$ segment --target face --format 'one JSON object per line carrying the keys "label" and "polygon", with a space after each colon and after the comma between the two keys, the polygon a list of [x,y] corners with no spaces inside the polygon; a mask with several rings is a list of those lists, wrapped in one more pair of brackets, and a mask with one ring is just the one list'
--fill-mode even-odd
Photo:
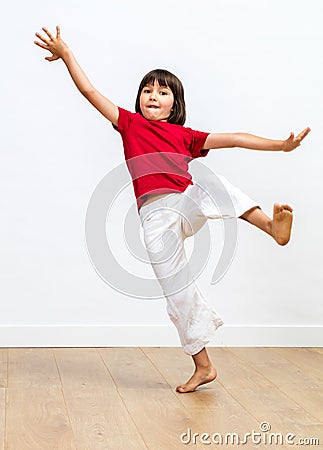
{"label": "face", "polygon": [[140,96],[140,106],[143,116],[148,120],[167,122],[167,120],[170,115],[174,100],[173,93],[169,87],[163,87],[158,84],[157,80],[155,80],[153,85],[146,85],[143,89]]}

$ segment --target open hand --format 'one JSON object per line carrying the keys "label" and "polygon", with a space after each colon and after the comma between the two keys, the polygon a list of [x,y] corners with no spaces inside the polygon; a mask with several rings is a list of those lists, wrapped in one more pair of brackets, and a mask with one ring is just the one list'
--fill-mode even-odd
{"label": "open hand", "polygon": [[43,43],[36,41],[34,41],[35,44],[51,52],[52,56],[45,57],[45,59],[49,61],[53,61],[63,57],[68,49],[67,45],[63,42],[60,36],[60,27],[56,25],[56,38],[52,36],[52,34],[44,27],[42,27],[42,31],[43,29],[49,38],[45,38],[39,33],[34,33]]}
{"label": "open hand", "polygon": [[302,131],[297,137],[294,137],[294,133],[292,132],[290,133],[290,137],[284,141],[283,140],[282,150],[285,152],[289,152],[293,150],[297,147],[300,146],[301,141],[304,139],[311,130],[308,126],[307,128]]}

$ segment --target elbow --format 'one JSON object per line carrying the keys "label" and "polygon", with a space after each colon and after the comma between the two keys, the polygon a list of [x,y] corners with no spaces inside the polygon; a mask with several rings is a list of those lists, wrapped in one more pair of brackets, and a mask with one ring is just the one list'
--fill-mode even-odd
{"label": "elbow", "polygon": [[232,133],[230,141],[230,147],[232,148],[241,147],[242,143],[242,138],[241,140],[242,133],[236,132],[238,133]]}

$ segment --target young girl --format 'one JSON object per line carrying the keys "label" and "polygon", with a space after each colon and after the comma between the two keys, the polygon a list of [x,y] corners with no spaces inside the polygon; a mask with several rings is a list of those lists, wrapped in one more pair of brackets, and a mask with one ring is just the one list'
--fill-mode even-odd
{"label": "young girl", "polygon": [[[216,379],[217,373],[209,358],[205,347],[214,332],[223,322],[203,297],[190,276],[184,249],[184,240],[198,231],[208,218],[222,217],[215,208],[206,191],[192,182],[188,169],[188,162],[197,157],[205,157],[210,149],[237,147],[252,149],[289,152],[295,149],[309,132],[308,127],[295,138],[292,132],[287,140],[271,140],[244,133],[207,133],[184,127],[186,117],[183,86],[177,77],[165,70],[155,70],[148,73],[143,79],[139,87],[134,113],[118,107],[96,90],[85,75],[69,48],[61,39],[59,26],[56,26],[56,38],[43,26],[46,37],[36,33],[41,42],[33,41],[40,47],[50,51],[52,55],[44,58],[49,61],[63,60],[76,86],[95,108],[107,118],[122,137],[127,165],[132,176],[139,214],[142,222],[145,243],[151,263],[167,301],[167,312],[177,329],[185,353],[192,356],[195,366],[195,372],[189,380],[175,389],[181,393],[194,391],[198,386]],[[280,245],[286,245],[290,238],[292,223],[292,208],[286,204],[274,204],[272,220],[265,214],[257,203],[222,177],[219,178],[231,197],[235,212],[232,217],[244,219],[270,235]]]}

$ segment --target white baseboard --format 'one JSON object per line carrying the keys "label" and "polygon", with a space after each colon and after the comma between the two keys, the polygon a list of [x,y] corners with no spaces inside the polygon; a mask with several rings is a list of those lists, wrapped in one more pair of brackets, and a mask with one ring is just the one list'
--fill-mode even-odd
{"label": "white baseboard", "polygon": [[[180,343],[176,328],[172,325],[159,325],[155,326],[147,325],[65,325],[20,326],[0,325],[0,347],[139,347],[179,347]],[[223,347],[229,346],[234,347],[323,347],[323,326],[262,326],[258,325],[252,326],[222,325],[215,333],[215,338],[207,345]]]}

